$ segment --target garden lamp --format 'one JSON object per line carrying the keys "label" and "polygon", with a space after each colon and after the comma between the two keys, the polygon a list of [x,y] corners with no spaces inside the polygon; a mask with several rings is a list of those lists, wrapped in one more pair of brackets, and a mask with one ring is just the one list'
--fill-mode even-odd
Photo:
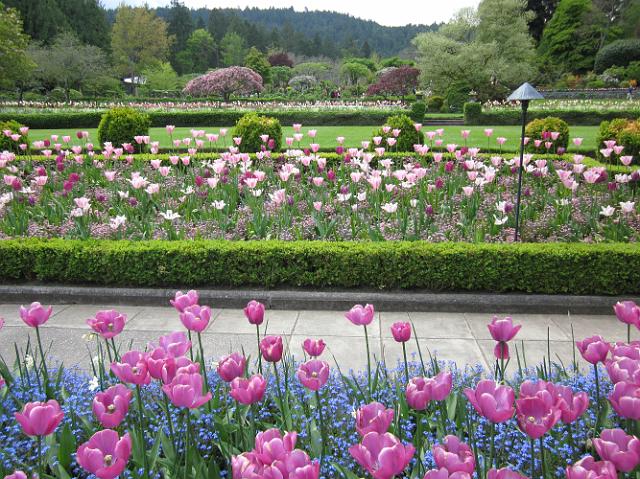
{"label": "garden lamp", "polygon": [[518,241],[519,229],[519,223],[522,183],[522,178],[524,166],[523,163],[525,140],[525,132],[527,112],[530,100],[544,99],[544,97],[532,86],[528,83],[524,83],[507,98],[508,101],[520,101],[522,108],[522,128],[520,150],[520,160],[518,172],[518,186],[516,208],[515,241]]}

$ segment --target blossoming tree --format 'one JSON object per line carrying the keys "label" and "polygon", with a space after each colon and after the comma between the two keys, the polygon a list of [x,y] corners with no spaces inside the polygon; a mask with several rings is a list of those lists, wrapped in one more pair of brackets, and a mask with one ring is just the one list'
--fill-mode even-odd
{"label": "blossoming tree", "polygon": [[263,91],[263,80],[261,76],[249,68],[236,66],[215,70],[195,78],[186,84],[184,91],[185,93],[195,96],[204,96],[219,95],[223,97],[224,101],[228,101],[232,94],[241,94],[246,95]]}

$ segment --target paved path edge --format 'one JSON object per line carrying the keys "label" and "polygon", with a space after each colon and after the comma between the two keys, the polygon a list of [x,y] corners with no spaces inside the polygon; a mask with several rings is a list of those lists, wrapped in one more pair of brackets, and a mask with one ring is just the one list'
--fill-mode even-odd
{"label": "paved path edge", "polygon": [[[371,291],[320,291],[241,289],[198,289],[202,303],[217,308],[243,308],[251,298],[263,302],[269,309],[286,310],[324,310],[345,311],[355,304],[371,303],[380,311],[417,312],[462,312],[528,314],[612,314],[612,307],[617,301],[630,299],[640,301],[638,297],[556,295],[525,294],[467,293],[438,293],[418,291],[397,291],[393,292]],[[92,304],[146,306],[166,306],[175,293],[175,288],[125,288],[57,285],[17,284],[13,285],[0,285],[0,303],[24,303],[35,301],[46,303]]]}

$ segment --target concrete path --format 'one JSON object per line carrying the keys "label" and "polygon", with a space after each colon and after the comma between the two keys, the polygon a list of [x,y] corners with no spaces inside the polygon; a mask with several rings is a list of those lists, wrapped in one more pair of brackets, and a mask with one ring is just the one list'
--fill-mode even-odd
{"label": "concrete path", "polygon": [[[397,321],[413,321],[425,356],[427,348],[441,359],[455,361],[459,367],[478,364],[491,365],[494,343],[486,327],[493,315],[484,313],[380,312],[369,329],[372,354],[392,365],[402,358],[402,347],[391,337],[390,326]],[[283,335],[295,356],[302,357],[301,343],[306,337],[323,338],[343,369],[363,369],[366,363],[363,328],[351,324],[340,311],[324,311],[267,310],[264,327],[268,323],[268,333]],[[568,366],[572,359],[571,324],[578,340],[598,333],[610,341],[626,340],[626,327],[613,316],[517,314],[512,316],[515,322],[524,325],[517,337],[519,349],[523,340],[528,366],[540,362],[547,349],[547,328],[550,336],[552,356]],[[89,367],[87,346],[93,346],[82,337],[89,329],[84,322],[98,310],[112,308],[102,305],[54,305],[54,314],[41,330],[43,339],[47,344],[52,342],[51,356],[63,361],[68,366]],[[205,354],[212,358],[243,349],[255,358],[256,350],[255,326],[248,324],[241,309],[214,310],[214,319],[204,335]],[[127,347],[131,342],[134,348],[144,349],[148,342],[167,332],[183,329],[177,313],[170,307],[128,306],[112,307],[127,315],[129,320],[124,332],[117,339]],[[0,333],[0,352],[7,362],[14,362],[14,342],[24,346],[29,334],[35,339],[33,331],[21,322],[18,312],[19,304],[0,304],[0,316],[5,319],[6,325]],[[408,354],[417,353],[414,339],[407,344]],[[325,352],[324,358],[333,365],[332,355]],[[640,339],[640,334],[634,331],[633,339]]]}

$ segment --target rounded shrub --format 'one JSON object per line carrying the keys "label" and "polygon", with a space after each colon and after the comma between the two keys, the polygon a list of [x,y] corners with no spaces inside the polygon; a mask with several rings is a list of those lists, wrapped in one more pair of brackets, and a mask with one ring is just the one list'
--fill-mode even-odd
{"label": "rounded shrub", "polygon": [[[279,151],[281,147],[282,137],[282,128],[280,122],[276,118],[260,115],[252,112],[245,115],[238,120],[234,129],[233,136],[243,138],[239,147],[241,152],[248,153],[253,153],[267,149],[275,151]],[[265,143],[260,136],[268,135],[269,140]]]}
{"label": "rounded shrub", "polygon": [[[373,137],[383,137],[380,146],[390,149],[387,143],[387,138],[394,137],[393,132],[394,128],[400,130],[396,145],[392,148],[396,151],[401,151],[405,152],[414,151],[414,145],[424,143],[424,133],[415,130],[414,123],[410,117],[404,114],[388,117],[384,125],[391,128],[387,134],[382,128],[374,132]],[[371,147],[375,149],[376,145],[372,142]]]}
{"label": "rounded shrub", "polygon": [[427,103],[428,111],[431,113],[436,113],[441,111],[444,105],[445,100],[444,97],[440,96],[433,96],[428,99]]}
{"label": "rounded shrub", "polygon": [[596,73],[601,73],[612,66],[625,67],[634,61],[640,61],[640,39],[626,39],[613,42],[599,50],[595,58],[594,69]]}
{"label": "rounded shrub", "polygon": [[126,143],[134,143],[134,136],[144,136],[149,134],[149,128],[151,123],[150,118],[147,114],[141,113],[131,108],[114,108],[103,114],[98,129],[98,139],[100,143],[110,142],[116,147]]}
{"label": "rounded shrub", "polygon": [[424,119],[427,107],[423,101],[417,101],[412,103],[411,108],[410,114],[410,118],[415,122],[421,123]]}
{"label": "rounded shrub", "polygon": [[9,121],[0,122],[0,152],[5,151],[9,151],[15,153],[19,153],[19,145],[22,141],[17,142],[8,136],[4,134],[5,131],[9,131],[13,134],[20,134],[19,130],[23,125],[13,120],[7,120]]}
{"label": "rounded shrub", "polygon": [[605,161],[618,161],[618,157],[613,155],[606,159],[599,150],[605,148],[604,141],[611,140],[615,140],[618,145],[625,146],[622,155],[629,156],[633,156],[634,165],[640,163],[640,119],[636,120],[618,118],[611,121],[605,121],[601,123],[597,138],[598,149],[597,154],[598,159]]}
{"label": "rounded shrub", "polygon": [[[536,151],[535,140],[549,141],[553,142],[554,151],[561,147],[566,149],[569,141],[569,125],[562,119],[555,117],[547,117],[533,120],[527,124],[525,131],[525,136],[530,138],[527,148],[528,151]],[[558,138],[554,140],[549,136],[553,133],[559,133]],[[544,146],[539,147],[544,149]]]}

